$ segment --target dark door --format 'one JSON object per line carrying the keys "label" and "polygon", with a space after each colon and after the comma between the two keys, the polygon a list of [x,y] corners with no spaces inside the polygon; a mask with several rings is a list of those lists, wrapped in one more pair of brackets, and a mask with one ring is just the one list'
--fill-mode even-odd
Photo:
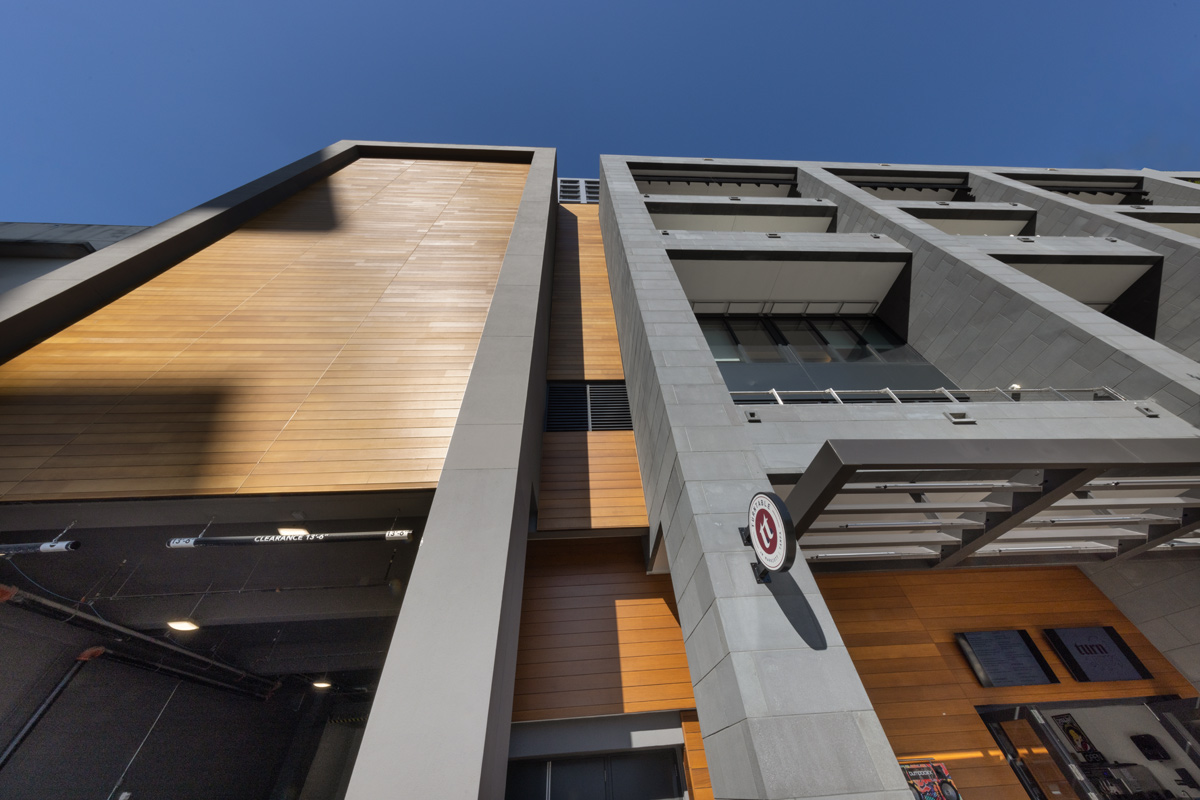
{"label": "dark door", "polygon": [[675,750],[655,750],[644,752],[621,753],[587,758],[562,758],[515,761],[509,763],[505,800],[681,800],[683,792]]}

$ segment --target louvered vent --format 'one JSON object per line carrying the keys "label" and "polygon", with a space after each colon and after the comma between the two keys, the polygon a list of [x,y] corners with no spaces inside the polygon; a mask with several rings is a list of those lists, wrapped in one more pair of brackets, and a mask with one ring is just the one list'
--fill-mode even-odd
{"label": "louvered vent", "polygon": [[586,384],[550,383],[548,389],[546,431],[589,431],[587,388]]}
{"label": "louvered vent", "polygon": [[558,178],[558,199],[559,203],[582,204],[594,204],[599,202],[599,196],[600,192],[598,179],[586,179]]}
{"label": "louvered vent", "polygon": [[590,431],[612,430],[632,430],[631,413],[625,383],[619,383],[591,384],[587,385],[590,420]]}
{"label": "louvered vent", "polygon": [[548,386],[546,431],[601,431],[632,430],[632,422],[625,382],[579,383],[552,382]]}

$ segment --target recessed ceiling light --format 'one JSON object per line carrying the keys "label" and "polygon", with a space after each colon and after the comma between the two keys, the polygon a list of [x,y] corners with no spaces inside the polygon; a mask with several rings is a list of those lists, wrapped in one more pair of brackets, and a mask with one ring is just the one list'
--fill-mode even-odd
{"label": "recessed ceiling light", "polygon": [[314,688],[323,689],[330,688],[332,684],[327,681],[314,681],[312,685]]}
{"label": "recessed ceiling light", "polygon": [[186,620],[178,620],[168,621],[167,626],[174,630],[181,631],[194,631],[199,629],[199,626],[194,622],[184,619]]}
{"label": "recessed ceiling light", "polygon": [[309,531],[305,528],[297,527],[279,527],[277,528],[279,536],[293,536],[297,537],[309,535]]}

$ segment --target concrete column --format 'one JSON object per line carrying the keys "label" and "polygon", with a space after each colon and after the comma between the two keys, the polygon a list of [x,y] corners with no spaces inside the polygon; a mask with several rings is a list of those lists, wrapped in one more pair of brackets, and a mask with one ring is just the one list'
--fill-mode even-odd
{"label": "concrete column", "polygon": [[467,800],[504,798],[524,563],[532,491],[539,467],[555,214],[555,151],[536,149],[480,344],[347,794],[350,800],[389,798]]}
{"label": "concrete column", "polygon": [[771,488],[748,439],[740,409],[734,406],[635,184],[621,158],[605,156],[601,162],[601,222],[651,529],[662,527],[715,795],[719,798],[820,798],[910,800],[910,795],[882,729],[809,570],[802,560],[767,586],[756,583],[751,570],[752,552],[742,544],[737,526],[745,524],[747,503],[755,492]]}

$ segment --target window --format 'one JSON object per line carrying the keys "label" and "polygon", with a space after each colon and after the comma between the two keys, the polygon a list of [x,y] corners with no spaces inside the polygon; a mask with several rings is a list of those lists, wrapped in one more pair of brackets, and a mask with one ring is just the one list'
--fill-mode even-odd
{"label": "window", "polygon": [[631,752],[584,758],[563,758],[510,761],[506,785],[505,800],[678,800],[683,797],[682,784],[676,753],[672,750],[654,750],[642,752]]}
{"label": "window", "polygon": [[775,335],[769,330],[763,320],[752,318],[730,318],[727,323],[741,346],[745,362],[758,363],[784,362],[786,358]]}
{"label": "window", "polygon": [[823,316],[731,316],[701,316],[698,320],[714,357],[718,362],[769,363],[804,363],[865,362],[924,363],[923,359],[898,336],[879,320],[871,317]]}
{"label": "window", "polygon": [[548,384],[546,431],[612,431],[633,429],[631,415],[625,383],[621,381],[603,382],[552,382]]}

